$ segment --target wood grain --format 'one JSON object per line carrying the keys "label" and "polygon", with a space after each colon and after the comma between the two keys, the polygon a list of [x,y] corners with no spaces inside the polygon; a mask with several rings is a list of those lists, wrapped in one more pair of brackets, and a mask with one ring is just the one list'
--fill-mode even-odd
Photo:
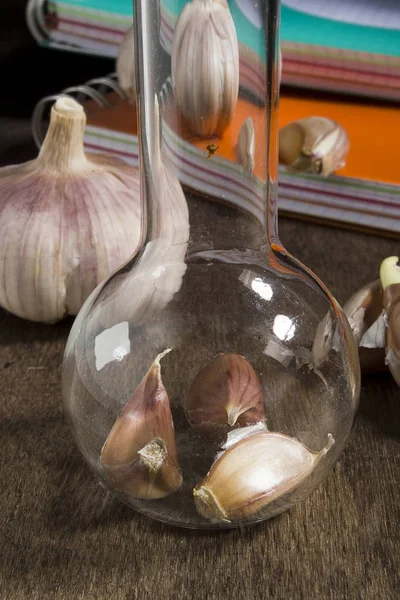
{"label": "wood grain", "polygon": [[[400,391],[388,376],[364,379],[360,410],[351,440],[341,460],[329,477],[307,500],[284,515],[253,528],[222,533],[200,533],[170,528],[145,519],[108,495],[93,478],[75,448],[61,410],[60,371],[63,351],[71,320],[52,326],[32,324],[0,312],[1,479],[0,502],[0,531],[2,543],[2,559],[0,568],[1,598],[9,600],[79,600],[83,599],[144,600],[181,598],[189,600],[234,599],[315,600],[389,600],[397,598],[400,587],[399,510]],[[282,219],[280,226],[282,239],[288,248],[317,272],[341,302],[357,289],[376,276],[380,260],[396,250],[390,240]]]}

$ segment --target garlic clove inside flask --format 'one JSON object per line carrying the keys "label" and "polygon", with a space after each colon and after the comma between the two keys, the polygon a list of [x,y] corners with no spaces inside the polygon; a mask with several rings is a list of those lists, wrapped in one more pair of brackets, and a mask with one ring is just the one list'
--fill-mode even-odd
{"label": "garlic clove inside flask", "polygon": [[83,140],[86,117],[82,106],[69,97],[60,97],[52,107],[50,126],[37,159],[23,164],[0,169],[0,238],[2,242],[0,250],[0,305],[11,313],[34,321],[55,322],[70,314],[76,315],[83,303],[98,284],[134,253],[141,244],[140,183],[138,170],[111,156],[85,154]]}
{"label": "garlic clove inside flask", "polygon": [[128,401],[109,434],[101,452],[101,462],[111,484],[117,489],[140,499],[156,499],[163,498],[179,489],[182,483],[182,476],[178,460],[174,428],[168,396],[162,381],[160,361],[170,350],[169,349],[158,355],[130,400]]}
{"label": "garlic clove inside flask", "polygon": [[237,354],[219,354],[213,361],[200,370],[191,386],[185,402],[185,413],[192,427],[205,436],[218,439],[225,436],[231,429],[257,423],[264,420],[264,408],[262,390],[257,376],[251,364],[243,357]]}
{"label": "garlic clove inside flask", "polygon": [[261,432],[246,438],[229,448],[214,464],[202,483],[195,488],[193,492],[196,507],[201,516],[214,522],[228,522],[245,519],[260,511],[275,500],[297,487],[312,473],[318,463],[327,453],[334,444],[334,439],[329,433],[327,446],[317,453],[313,453],[297,440],[279,433]]}

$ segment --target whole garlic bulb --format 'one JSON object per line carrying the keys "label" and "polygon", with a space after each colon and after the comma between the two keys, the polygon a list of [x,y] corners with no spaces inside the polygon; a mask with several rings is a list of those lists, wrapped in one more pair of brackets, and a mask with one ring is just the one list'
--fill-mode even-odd
{"label": "whole garlic bulb", "polygon": [[135,54],[134,41],[134,36],[133,27],[130,27],[126,33],[120,45],[116,65],[118,83],[126,95],[130,103],[136,105],[136,90],[135,69],[134,58]]}
{"label": "whole garlic bulb", "polygon": [[180,15],[175,27],[172,49],[172,77],[174,93],[176,102],[193,133],[203,138],[207,138],[221,135],[232,119],[237,101],[239,88],[239,53],[236,29],[226,0],[194,0],[186,4]]}
{"label": "whole garlic bulb", "polygon": [[75,315],[96,285],[131,256],[140,244],[141,229],[140,190],[138,170],[127,165],[122,161],[106,155],[84,155],[83,140],[86,119],[83,107],[69,97],[60,97],[52,108],[49,130],[37,159],[23,164],[0,169],[0,306],[21,317],[35,321],[54,322],[70,314]]}

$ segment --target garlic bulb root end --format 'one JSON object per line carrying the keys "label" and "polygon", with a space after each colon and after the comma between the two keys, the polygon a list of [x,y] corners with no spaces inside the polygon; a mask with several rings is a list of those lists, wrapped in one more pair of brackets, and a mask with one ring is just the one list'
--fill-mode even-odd
{"label": "garlic bulb root end", "polygon": [[57,99],[56,103],[54,105],[54,109],[56,112],[68,117],[68,118],[76,116],[80,117],[84,114],[84,110],[82,105],[77,102],[73,99],[67,96],[62,97]]}

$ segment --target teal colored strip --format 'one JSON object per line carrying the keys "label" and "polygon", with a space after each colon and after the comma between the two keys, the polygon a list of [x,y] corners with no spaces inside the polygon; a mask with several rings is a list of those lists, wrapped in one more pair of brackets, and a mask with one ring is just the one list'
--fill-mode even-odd
{"label": "teal colored strip", "polygon": [[[68,0],[62,3],[66,5],[76,6],[81,8],[104,11],[118,14],[131,16],[133,13],[133,0]],[[54,2],[57,4],[57,1]]]}
{"label": "teal colored strip", "polygon": [[87,12],[81,8],[76,8],[63,3],[62,6],[62,13],[60,9],[60,16],[69,16],[76,19],[80,19],[89,21],[95,24],[113,25],[114,24],[123,27],[128,27],[128,24],[132,22],[132,16],[111,13],[95,12]]}
{"label": "teal colored strip", "polygon": [[400,57],[400,32],[396,30],[381,29],[340,22],[313,16],[282,6],[281,19],[281,40],[289,42],[315,45],[361,52],[372,53]]}
{"label": "teal colored strip", "polygon": [[[281,20],[281,40],[288,42],[313,45],[400,57],[400,31],[383,29],[338,22],[303,13],[282,5]],[[233,0],[229,0],[232,13],[238,32],[239,40],[263,56],[263,44],[262,33],[253,26],[246,18]],[[133,12],[133,0],[67,0],[66,4],[73,6],[116,13],[131,16]],[[163,0],[165,7],[177,16],[187,2],[186,0]]]}
{"label": "teal colored strip", "polygon": [[[263,58],[265,53],[264,48],[263,32],[254,27],[246,18],[237,6],[234,0],[228,0],[230,5],[231,13],[237,29],[239,41],[243,44],[246,45]],[[129,16],[133,14],[133,0],[67,0],[62,3],[65,8],[69,5],[72,7],[102,11]],[[164,7],[171,13],[177,17],[188,2],[187,0],[163,0]],[[73,11],[77,14],[82,14],[77,11]]]}

